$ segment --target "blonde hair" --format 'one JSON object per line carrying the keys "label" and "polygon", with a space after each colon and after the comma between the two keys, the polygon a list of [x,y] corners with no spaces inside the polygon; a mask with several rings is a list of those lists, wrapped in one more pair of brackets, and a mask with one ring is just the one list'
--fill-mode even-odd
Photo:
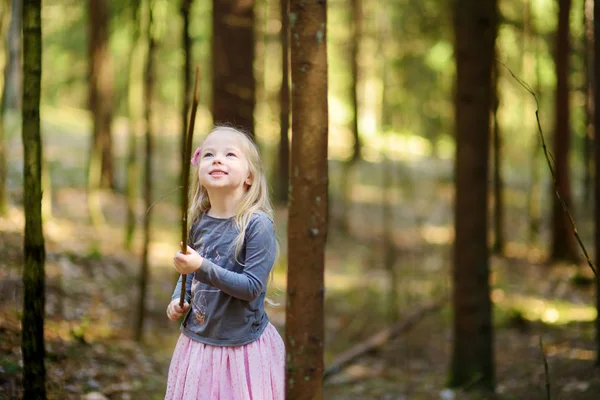
{"label": "blonde hair", "polygon": [[[204,140],[213,134],[217,134],[221,132],[233,133],[238,137],[241,148],[248,162],[248,167],[249,173],[252,178],[252,183],[243,195],[235,211],[234,222],[239,232],[232,246],[235,247],[235,256],[236,260],[243,246],[247,227],[254,213],[258,211],[261,211],[268,215],[273,221],[274,217],[274,212],[270,199],[268,185],[261,161],[257,146],[255,144],[246,133],[238,129],[228,126],[219,125],[214,127]],[[195,173],[194,187],[191,193],[189,213],[189,220],[195,222],[204,214],[210,210],[211,205],[207,190],[200,183],[198,173]]]}

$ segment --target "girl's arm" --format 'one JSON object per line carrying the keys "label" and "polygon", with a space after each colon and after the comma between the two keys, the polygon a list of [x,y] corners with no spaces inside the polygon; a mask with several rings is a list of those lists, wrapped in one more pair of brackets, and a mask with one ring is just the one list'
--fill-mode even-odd
{"label": "girl's arm", "polygon": [[268,278],[275,260],[277,248],[273,223],[266,215],[259,214],[251,220],[247,229],[245,248],[245,264],[242,272],[233,272],[219,266],[205,258],[195,275],[197,280],[215,287],[232,296],[247,301],[252,301],[258,298],[266,289]]}

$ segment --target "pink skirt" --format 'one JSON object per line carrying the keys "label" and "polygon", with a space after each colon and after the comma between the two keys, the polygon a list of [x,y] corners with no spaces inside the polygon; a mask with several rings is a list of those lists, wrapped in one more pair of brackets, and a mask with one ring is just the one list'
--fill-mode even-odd
{"label": "pink skirt", "polygon": [[269,323],[258,340],[242,346],[228,347],[212,346],[195,341],[181,334],[176,345],[169,369],[165,400],[284,400],[285,364],[285,347],[282,339],[274,326]]}

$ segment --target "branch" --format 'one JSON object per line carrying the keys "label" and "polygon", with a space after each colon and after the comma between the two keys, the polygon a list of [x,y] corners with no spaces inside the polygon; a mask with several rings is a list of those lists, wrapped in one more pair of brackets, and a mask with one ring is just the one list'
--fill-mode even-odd
{"label": "branch", "polygon": [[579,245],[583,252],[589,266],[593,272],[597,281],[599,278],[597,270],[592,262],[584,245],[575,224],[574,219],[565,202],[560,195],[553,165],[553,158],[550,152],[548,151],[542,129],[539,117],[539,103],[536,95],[529,85],[515,75],[511,69],[501,61],[496,60],[507,69],[514,79],[534,97],[536,104],[536,108],[535,112],[538,129],[545,157],[551,173],[552,177],[554,191],[561,205],[563,210],[568,217],[572,227],[575,236]]}
{"label": "branch", "polygon": [[411,328],[425,316],[430,313],[438,310],[448,301],[448,297],[445,296],[424,305],[411,314],[403,320],[395,324],[391,327],[386,328],[374,335],[368,338],[367,340],[352,347],[335,358],[330,366],[324,371],[324,380],[339,372],[345,366],[350,364],[363,355],[383,345],[395,337],[407,331]]}
{"label": "branch", "polygon": [[[188,237],[188,211],[189,189],[189,174],[191,159],[191,155],[192,139],[194,130],[195,118],[199,101],[200,68],[199,65],[196,69],[194,92],[190,116],[190,120],[188,126],[188,130],[185,143],[185,151],[182,164],[183,171],[182,178],[182,202],[181,206],[182,224],[182,243],[181,248],[184,255],[187,251]],[[183,308],[186,290],[186,275],[182,275],[182,281],[179,306]]]}

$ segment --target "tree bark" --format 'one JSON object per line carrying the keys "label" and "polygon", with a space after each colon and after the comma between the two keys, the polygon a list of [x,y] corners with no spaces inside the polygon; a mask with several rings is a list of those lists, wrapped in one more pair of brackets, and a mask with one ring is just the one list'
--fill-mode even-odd
{"label": "tree bark", "polygon": [[109,12],[106,0],[89,0],[90,23],[89,28],[89,50],[90,54],[89,63],[89,105],[93,118],[92,152],[96,149],[100,155],[100,186],[104,188],[114,188],[114,178],[111,129],[112,119],[112,69],[109,45]]}
{"label": "tree bark", "polygon": [[42,224],[42,146],[39,109],[40,103],[42,64],[41,0],[26,0],[23,5],[23,70],[24,74],[22,107],[23,169],[24,191],[23,195],[25,218],[23,285],[24,292],[22,326],[23,382],[25,399],[46,399],[45,379],[46,373],[44,362],[45,356],[44,329],[45,299],[45,247]]}
{"label": "tree bark", "polygon": [[22,61],[22,54],[21,36],[23,12],[23,0],[12,0],[11,19],[7,37],[8,53],[7,63],[4,76],[5,82],[5,95],[3,101],[5,110],[21,110],[23,72],[21,67]]}
{"label": "tree bark", "polygon": [[[595,160],[595,245],[596,267],[600,258],[600,164],[598,155],[600,155],[600,140],[596,140],[600,137],[600,124],[594,121],[594,147],[596,155]],[[595,323],[596,333],[596,366],[600,366],[600,280],[596,277],[596,303],[597,315]],[[594,41],[594,54],[600,55],[600,5],[598,1],[594,1],[593,19]],[[594,79],[594,115],[600,116],[600,103],[599,99],[600,93],[600,79]],[[595,77],[600,76],[600,56],[594,56],[593,69]]]}
{"label": "tree bark", "polygon": [[593,191],[592,183],[594,172],[594,117],[594,83],[595,79],[594,70],[594,23],[593,18],[594,0],[584,0],[583,4],[584,6],[584,24],[585,30],[584,37],[584,48],[583,53],[586,73],[584,94],[585,98],[586,131],[585,132],[583,146],[583,163],[584,167],[583,188],[583,208],[588,211]]}
{"label": "tree bark", "polygon": [[494,238],[493,251],[497,254],[503,254],[505,242],[504,235],[504,205],[503,196],[504,186],[502,176],[502,166],[501,162],[502,156],[502,138],[500,134],[500,129],[498,116],[499,100],[498,86],[499,76],[499,64],[495,62],[493,68],[492,111],[492,125],[491,123],[493,142],[493,173],[494,195]]}
{"label": "tree bark", "polygon": [[138,102],[142,98],[141,93],[137,97],[139,85],[141,86],[140,74],[142,59],[141,55],[142,51],[142,43],[140,43],[142,24],[141,16],[142,4],[141,0],[136,0],[132,5],[131,23],[133,27],[131,51],[129,57],[128,70],[128,115],[129,119],[128,142],[126,173],[127,178],[126,189],[127,220],[125,236],[125,247],[131,251],[136,225],[136,204],[138,192],[139,167],[137,153],[137,138],[139,130],[139,123],[142,113]]}
{"label": "tree bark", "polygon": [[290,17],[292,100],[292,141],[291,180],[292,184],[288,228],[288,243],[295,243],[288,250],[288,281],[286,311],[286,333],[285,337],[287,353],[286,380],[286,397],[292,399],[304,399],[319,400],[323,398],[324,298],[324,262],[327,231],[328,171],[327,154],[328,132],[326,17],[327,2],[322,0],[298,1],[292,0],[290,10]]}
{"label": "tree bark", "polygon": [[289,64],[289,58],[290,54],[289,45],[289,0],[280,0],[281,29],[280,36],[282,59],[282,80],[279,93],[280,101],[280,137],[278,149],[278,153],[277,200],[282,204],[286,204],[288,200],[289,186],[290,142],[289,144],[290,112],[290,101],[289,78],[290,71]]}
{"label": "tree bark", "polygon": [[245,131],[254,137],[255,80],[253,72],[254,54],[254,0],[213,0],[212,73],[212,112],[214,124],[231,124]]}
{"label": "tree bark", "polygon": [[[9,64],[8,57],[6,57],[4,66],[0,78],[0,216],[6,215],[8,206],[6,188],[7,169],[6,148],[6,142],[4,128],[4,100],[6,96],[6,85],[5,78]],[[11,7],[10,0],[0,0],[0,38],[6,37],[8,32],[8,28],[10,21],[10,15]],[[8,54],[8,40],[0,40],[0,53],[4,54]]]}
{"label": "tree bark", "polygon": [[[573,215],[571,195],[569,171],[570,125],[569,94],[569,85],[568,81],[570,45],[569,34],[569,17],[571,6],[571,0],[559,0],[559,7],[558,26],[556,35],[555,64],[557,81],[556,85],[555,108],[555,131],[553,147],[553,153],[555,161],[555,175],[559,192],[561,197]],[[573,231],[568,218],[562,208],[561,204],[554,191],[554,185],[551,189],[552,199],[552,240],[550,252],[550,262],[565,261],[574,262],[579,259],[576,247]]]}
{"label": "tree bark", "polygon": [[146,129],[144,179],[144,194],[146,215],[143,220],[143,247],[140,273],[138,283],[139,292],[138,305],[137,320],[135,328],[135,339],[142,342],[146,307],[147,289],[150,274],[149,265],[149,247],[151,239],[150,225],[152,212],[152,163],[154,143],[152,123],[152,100],[154,96],[155,74],[154,56],[155,54],[156,43],[153,33],[153,19],[152,0],[148,0],[148,23],[147,28],[148,48],[145,75],[145,89],[144,94],[145,104],[144,117],[146,125]]}
{"label": "tree bark", "polygon": [[456,141],[455,174],[455,239],[453,251],[453,279],[454,339],[449,384],[455,387],[476,381],[475,386],[494,389],[494,377],[492,307],[490,298],[488,233],[488,178],[492,73],[497,23],[497,4],[495,0],[482,2],[475,0],[457,0],[454,4],[454,16],[456,71],[455,123]]}

